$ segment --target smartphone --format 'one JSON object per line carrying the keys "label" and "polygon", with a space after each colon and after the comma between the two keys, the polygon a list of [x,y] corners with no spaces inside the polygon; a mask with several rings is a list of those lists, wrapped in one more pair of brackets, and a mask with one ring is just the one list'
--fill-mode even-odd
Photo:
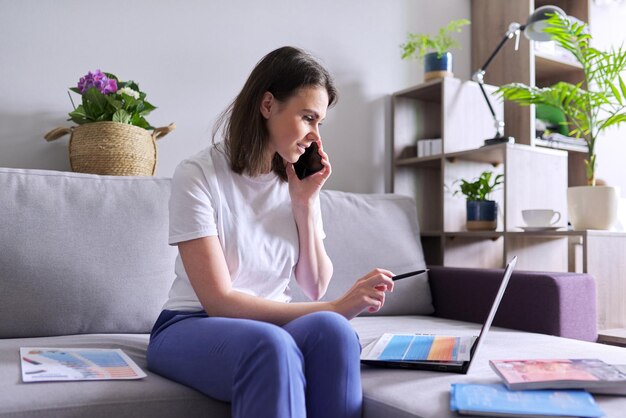
{"label": "smartphone", "polygon": [[323,166],[321,162],[322,157],[319,153],[319,150],[317,142],[313,142],[305,151],[294,165],[295,172],[299,179],[302,179],[323,169]]}

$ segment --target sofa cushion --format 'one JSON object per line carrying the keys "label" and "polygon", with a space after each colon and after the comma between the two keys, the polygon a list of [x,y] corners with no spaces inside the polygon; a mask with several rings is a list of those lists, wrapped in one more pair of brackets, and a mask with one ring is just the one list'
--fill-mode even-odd
{"label": "sofa cushion", "polygon": [[149,332],[160,311],[174,276],[173,269],[177,249],[167,246],[167,230],[170,180],[148,177],[117,177],[39,170],[0,169],[0,305],[5,313],[0,319],[0,338],[44,336],[89,333]]}
{"label": "sofa cushion", "polygon": [[[90,334],[74,336],[0,340],[0,416],[16,418],[45,417],[86,417],[92,418],[119,417],[205,417],[218,418],[231,416],[230,405],[205,396],[194,390],[147,371],[145,353],[148,341],[148,335]],[[623,364],[624,348],[499,328],[492,328],[476,360],[467,375],[400,369],[387,369],[362,366],[363,418],[450,418],[459,416],[449,410],[450,383],[495,383],[500,380],[488,366],[488,359],[525,358],[573,358],[594,357],[613,364]],[[122,348],[147,374],[145,379],[128,381],[42,382],[27,385],[21,382],[19,359],[19,347],[50,347]],[[480,325],[440,318],[419,316],[404,316],[388,317],[356,317],[351,323],[358,333],[362,344],[367,344],[385,332],[412,332],[463,335],[477,335]],[[594,396],[607,417],[622,417],[624,409],[624,397]]]}
{"label": "sofa cushion", "polygon": [[[344,294],[353,284],[355,280],[377,267],[387,269],[397,274],[425,268],[415,202],[409,197],[391,194],[359,194],[325,190],[321,194],[321,208],[326,236],[325,247],[334,265],[334,274],[327,292],[322,300],[334,300]],[[432,304],[427,273],[395,282],[395,291],[387,294],[385,305],[376,315],[431,314],[434,310]],[[294,301],[307,300],[296,284],[292,283]]]}

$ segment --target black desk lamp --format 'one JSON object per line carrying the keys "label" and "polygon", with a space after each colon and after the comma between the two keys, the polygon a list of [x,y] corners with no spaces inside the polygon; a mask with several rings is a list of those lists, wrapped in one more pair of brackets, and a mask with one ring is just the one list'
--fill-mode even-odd
{"label": "black desk lamp", "polygon": [[485,145],[490,145],[504,143],[513,143],[515,138],[504,136],[504,121],[498,119],[491,104],[488,96],[484,88],[484,79],[485,71],[491,62],[508,40],[515,36],[516,38],[515,50],[517,50],[519,45],[519,34],[523,31],[525,36],[530,40],[541,42],[551,41],[551,36],[543,31],[548,25],[546,21],[553,14],[559,14],[566,18],[567,14],[557,6],[549,5],[538,7],[528,18],[526,24],[522,25],[518,23],[511,23],[506,34],[486,61],[472,76],[472,80],[478,83],[479,87],[493,117],[496,130],[496,137],[485,140]]}

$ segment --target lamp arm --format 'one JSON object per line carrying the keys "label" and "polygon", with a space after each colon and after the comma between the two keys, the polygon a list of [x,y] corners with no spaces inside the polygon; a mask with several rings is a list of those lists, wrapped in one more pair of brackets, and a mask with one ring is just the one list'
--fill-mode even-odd
{"label": "lamp arm", "polygon": [[516,36],[516,50],[518,43],[520,33],[526,26],[515,22],[510,24],[508,30],[497,46],[482,66],[472,74],[472,80],[478,84],[482,94],[487,104],[494,121],[497,133],[496,136],[498,138],[503,136],[504,132],[504,122],[497,119],[497,117],[494,109],[484,88],[484,79],[485,71],[495,57],[507,42],[510,39],[514,36]]}
{"label": "lamp arm", "polygon": [[[495,49],[488,58],[482,66],[474,73],[473,78],[477,74],[482,72],[484,76],[485,71],[492,61],[509,39],[515,36],[519,38],[519,34],[525,29],[526,25],[521,25],[518,23],[514,22],[509,25],[508,30]],[[517,40],[516,42],[516,51],[517,49]]]}
{"label": "lamp arm", "polygon": [[[496,120],[497,122],[497,118],[495,112],[492,105],[491,104],[487,94],[484,88],[483,82],[478,82],[479,87],[492,115],[495,121]],[[501,134],[498,129],[498,136],[501,136]]]}

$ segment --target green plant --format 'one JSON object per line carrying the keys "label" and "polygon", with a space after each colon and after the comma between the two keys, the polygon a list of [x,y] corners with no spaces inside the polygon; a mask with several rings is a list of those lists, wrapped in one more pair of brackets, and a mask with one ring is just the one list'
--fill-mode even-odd
{"label": "green plant", "polygon": [[407,43],[400,45],[403,51],[402,55],[402,59],[414,58],[421,59],[430,51],[437,52],[439,59],[445,53],[454,48],[460,48],[460,44],[450,36],[456,32],[460,32],[462,27],[471,23],[466,19],[460,19],[449,22],[446,26],[439,29],[437,35],[421,34],[417,34],[411,33],[407,34]]}
{"label": "green plant", "polygon": [[133,125],[146,129],[154,129],[144,117],[157,108],[145,100],[146,94],[140,90],[138,85],[133,81],[120,81],[115,75],[97,70],[81,77],[76,87],[71,87],[70,90],[82,96],[82,103],[69,113],[70,119],[78,125],[101,121],[111,121]]}
{"label": "green plant", "polygon": [[468,201],[484,201],[489,200],[490,194],[497,189],[497,187],[503,183],[504,174],[499,174],[494,177],[494,173],[490,171],[483,171],[480,176],[470,181],[463,179],[456,180],[454,184],[460,183],[459,189],[457,189],[452,195],[456,195],[460,193],[464,195]]}
{"label": "green plant", "polygon": [[620,75],[626,68],[626,52],[621,48],[605,52],[590,46],[591,37],[586,30],[586,24],[574,21],[554,13],[548,20],[548,26],[545,30],[558,45],[572,53],[581,66],[584,74],[584,80],[576,84],[560,82],[545,88],[533,87],[518,83],[507,84],[499,88],[496,93],[507,99],[522,105],[540,104],[554,107],[562,111],[566,117],[570,135],[585,139],[588,148],[585,166],[588,185],[595,185],[596,158],[595,145],[600,134],[608,127],[618,125],[626,121],[626,85]]}

